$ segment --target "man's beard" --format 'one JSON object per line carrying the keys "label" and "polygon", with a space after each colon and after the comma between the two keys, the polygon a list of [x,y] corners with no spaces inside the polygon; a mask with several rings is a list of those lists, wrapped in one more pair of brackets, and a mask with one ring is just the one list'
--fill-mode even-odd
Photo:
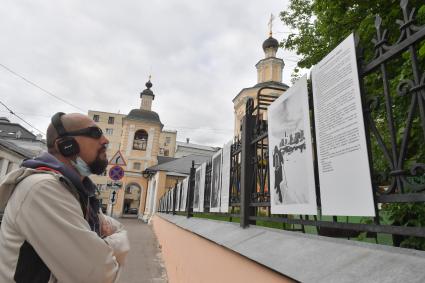
{"label": "man's beard", "polygon": [[92,163],[88,164],[90,169],[90,170],[93,174],[100,175],[104,173],[106,169],[108,164],[108,160],[106,159],[104,160],[100,158],[101,153],[102,153],[100,149],[96,158]]}

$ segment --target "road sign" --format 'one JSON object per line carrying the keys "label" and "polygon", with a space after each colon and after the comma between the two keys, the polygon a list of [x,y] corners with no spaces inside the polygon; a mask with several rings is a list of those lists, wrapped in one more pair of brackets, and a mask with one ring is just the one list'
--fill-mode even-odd
{"label": "road sign", "polygon": [[112,180],[116,181],[121,180],[124,176],[124,171],[122,167],[117,165],[116,165],[112,167],[111,167],[109,171],[109,176]]}
{"label": "road sign", "polygon": [[113,205],[116,203],[118,196],[118,192],[116,190],[112,190],[110,193],[109,198],[109,203]]}
{"label": "road sign", "polygon": [[113,190],[119,190],[122,186],[122,182],[120,181],[107,181],[107,187]]}
{"label": "road sign", "polygon": [[109,162],[109,165],[115,165],[126,166],[126,163],[120,151],[118,150],[115,154],[111,159]]}

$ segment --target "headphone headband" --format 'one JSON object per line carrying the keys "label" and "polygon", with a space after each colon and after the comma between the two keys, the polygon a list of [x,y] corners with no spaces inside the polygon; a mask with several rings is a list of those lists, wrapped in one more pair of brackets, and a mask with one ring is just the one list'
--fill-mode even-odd
{"label": "headphone headband", "polygon": [[57,132],[59,137],[62,137],[66,135],[67,133],[67,132],[64,127],[61,120],[61,116],[65,115],[65,113],[61,112],[57,112],[52,118],[51,120],[52,124],[56,130]]}

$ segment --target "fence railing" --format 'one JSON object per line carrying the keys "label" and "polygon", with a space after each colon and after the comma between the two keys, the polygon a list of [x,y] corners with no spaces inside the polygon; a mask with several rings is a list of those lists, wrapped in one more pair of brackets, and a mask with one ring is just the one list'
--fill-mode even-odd
{"label": "fence railing", "polygon": [[[265,90],[285,91],[275,87],[263,87],[258,90],[256,101],[249,99],[246,104],[246,112],[242,122],[241,138],[234,141],[231,150],[231,160],[229,196],[230,213],[221,213],[232,221],[237,216],[242,227],[260,223],[282,223],[282,228],[306,232],[306,226],[314,227],[319,235],[339,237],[356,237],[363,231],[366,236],[375,238],[378,242],[378,233],[393,235],[394,244],[398,245],[402,236],[425,237],[425,228],[395,221],[391,224],[384,220],[380,208],[384,205],[425,202],[425,158],[412,160],[420,149],[411,147],[425,144],[425,62],[418,61],[418,46],[425,40],[425,26],[416,27],[414,10],[409,10],[407,0],[402,0],[400,4],[403,19],[396,21],[400,26],[400,34],[396,42],[391,45],[388,41],[388,33],[382,30],[382,19],[377,15],[375,22],[376,35],[372,41],[374,45],[374,56],[366,62],[364,51],[357,40],[357,58],[366,133],[373,185],[373,190],[376,212],[376,218],[363,218],[358,221],[350,221],[348,217],[321,217],[321,203],[317,167],[317,156],[315,156],[315,169],[318,216],[298,215],[275,215],[270,213],[270,189],[268,157],[268,126],[263,113],[278,96],[271,94],[264,94]],[[209,212],[211,185],[211,161],[207,167],[205,182],[204,214]],[[192,165],[189,186],[189,195],[186,212],[188,217],[193,216],[193,198],[195,169]],[[160,212],[170,212],[170,203],[163,198],[160,202]],[[313,126],[312,130],[313,150],[316,153],[316,140]],[[310,99],[311,119],[314,119],[313,106]],[[403,72],[405,76],[400,79],[399,72]]]}

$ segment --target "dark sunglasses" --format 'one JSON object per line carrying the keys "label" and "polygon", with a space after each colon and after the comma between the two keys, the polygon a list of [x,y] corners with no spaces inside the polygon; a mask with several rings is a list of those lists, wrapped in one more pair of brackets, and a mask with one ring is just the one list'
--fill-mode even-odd
{"label": "dark sunglasses", "polygon": [[98,139],[102,137],[103,133],[101,129],[97,127],[93,126],[94,127],[91,127],[80,129],[79,130],[66,132],[67,133],[63,136],[84,136],[96,139]]}

